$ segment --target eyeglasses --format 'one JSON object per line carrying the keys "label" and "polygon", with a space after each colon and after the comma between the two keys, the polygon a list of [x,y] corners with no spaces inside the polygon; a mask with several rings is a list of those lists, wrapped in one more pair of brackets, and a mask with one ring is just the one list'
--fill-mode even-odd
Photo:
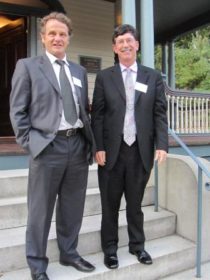
{"label": "eyeglasses", "polygon": [[131,44],[135,42],[136,40],[133,38],[119,39],[116,38],[115,43],[117,45],[122,45],[126,43],[127,44]]}

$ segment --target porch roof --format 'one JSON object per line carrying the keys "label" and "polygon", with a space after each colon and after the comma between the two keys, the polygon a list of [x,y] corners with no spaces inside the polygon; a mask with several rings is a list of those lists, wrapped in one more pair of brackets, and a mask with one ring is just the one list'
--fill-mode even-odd
{"label": "porch roof", "polygon": [[[210,24],[210,0],[154,0],[154,23],[155,39],[155,43],[164,43],[168,41],[171,41],[177,37],[192,30],[208,24]],[[22,0],[16,0],[12,5],[12,9],[14,13],[18,10],[19,14],[21,11],[23,15],[29,14],[34,15],[38,13],[41,15],[48,13],[51,10],[56,10],[62,12],[66,12],[63,6],[61,0],[38,0],[30,2],[30,6],[26,10],[24,5],[21,10],[21,4]],[[6,1],[0,1],[1,5],[1,10],[5,12],[11,11],[11,4]],[[137,15],[136,15],[138,26],[140,22],[140,0],[136,0],[136,7]],[[97,0],[100,1],[107,1],[115,3],[118,0]],[[31,3],[36,3],[35,8]]]}
{"label": "porch roof", "polygon": [[156,43],[163,43],[172,40],[178,36],[205,25],[210,24],[210,0],[178,0],[174,1],[162,0],[154,0],[154,17],[155,35],[155,39]]}
{"label": "porch roof", "polygon": [[[171,41],[177,37],[192,30],[208,24],[210,24],[210,0],[153,0],[154,6],[154,23],[155,39],[155,43],[164,43],[168,41]],[[140,4],[141,0],[136,0],[136,9],[137,13],[136,17],[137,19],[137,27],[141,21],[140,20]],[[118,0],[104,0],[115,3]]]}
{"label": "porch roof", "polygon": [[65,12],[63,5],[58,1],[60,0],[32,0],[28,2],[27,2],[23,0],[14,0],[10,1],[4,0],[5,1],[0,1],[1,11],[2,12],[6,14],[20,15],[27,16],[29,15],[34,16],[38,16],[36,15],[42,16],[49,13],[50,11],[54,11]]}

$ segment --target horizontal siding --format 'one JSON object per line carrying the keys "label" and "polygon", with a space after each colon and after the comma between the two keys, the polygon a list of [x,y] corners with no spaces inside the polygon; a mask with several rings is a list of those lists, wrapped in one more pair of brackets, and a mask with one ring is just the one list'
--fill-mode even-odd
{"label": "horizontal siding", "polygon": [[[67,14],[71,18],[73,25],[73,37],[71,38],[69,50],[68,55],[72,60],[78,63],[80,55],[85,56],[90,56],[97,57],[101,58],[101,62],[102,69],[113,65],[113,55],[111,39],[113,31],[115,19],[114,18],[114,4],[106,1],[98,0],[63,0],[59,2],[61,2],[66,10]],[[92,99],[92,97],[96,75],[92,74],[88,74],[89,94],[90,102]]]}
{"label": "horizontal siding", "polygon": [[[114,57],[112,49],[112,44],[111,39],[113,31],[115,19],[114,18],[114,4],[106,1],[98,0],[62,0],[60,1],[68,15],[71,18],[73,27],[73,35],[70,39],[70,45],[67,52],[67,56],[74,62],[79,63],[79,56],[88,56],[97,57],[101,58],[101,65],[102,69],[106,68],[113,65]],[[89,96],[90,101],[92,101],[92,97],[96,74],[88,74]],[[38,54],[42,53],[42,46],[39,36],[37,41],[38,47]]]}

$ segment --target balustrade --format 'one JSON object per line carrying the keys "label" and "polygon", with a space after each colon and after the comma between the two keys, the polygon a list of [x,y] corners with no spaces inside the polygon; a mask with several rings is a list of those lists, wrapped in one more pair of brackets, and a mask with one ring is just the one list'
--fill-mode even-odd
{"label": "balustrade", "polygon": [[168,104],[168,119],[169,127],[179,134],[203,134],[210,133],[210,94],[200,93],[196,93],[188,91],[184,91],[172,90],[165,84],[165,90],[167,98]]}

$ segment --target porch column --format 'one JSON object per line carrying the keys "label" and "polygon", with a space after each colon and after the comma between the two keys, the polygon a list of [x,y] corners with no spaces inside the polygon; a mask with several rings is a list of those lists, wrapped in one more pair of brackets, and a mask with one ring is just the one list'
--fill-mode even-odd
{"label": "porch column", "polygon": [[173,89],[175,89],[175,56],[174,45],[174,41],[170,41],[172,42],[169,42],[168,51],[168,62],[169,66],[168,67],[168,72],[169,86]]}
{"label": "porch column", "polygon": [[37,21],[36,17],[32,16],[29,17],[28,28],[29,30],[27,38],[28,44],[27,43],[28,47],[27,52],[28,56],[32,57],[37,55]]}
{"label": "porch column", "polygon": [[141,27],[140,25],[141,31],[141,50],[142,64],[148,66],[152,68],[154,68],[154,25],[153,4],[153,0],[141,0],[140,12],[141,18]]}
{"label": "porch column", "polygon": [[136,27],[136,15],[135,0],[122,0],[122,24],[129,24],[135,27]]}
{"label": "porch column", "polygon": [[161,70],[162,68],[162,73],[164,77],[163,77],[167,84],[168,84],[168,48],[166,43],[161,45],[162,53],[162,65]]}

